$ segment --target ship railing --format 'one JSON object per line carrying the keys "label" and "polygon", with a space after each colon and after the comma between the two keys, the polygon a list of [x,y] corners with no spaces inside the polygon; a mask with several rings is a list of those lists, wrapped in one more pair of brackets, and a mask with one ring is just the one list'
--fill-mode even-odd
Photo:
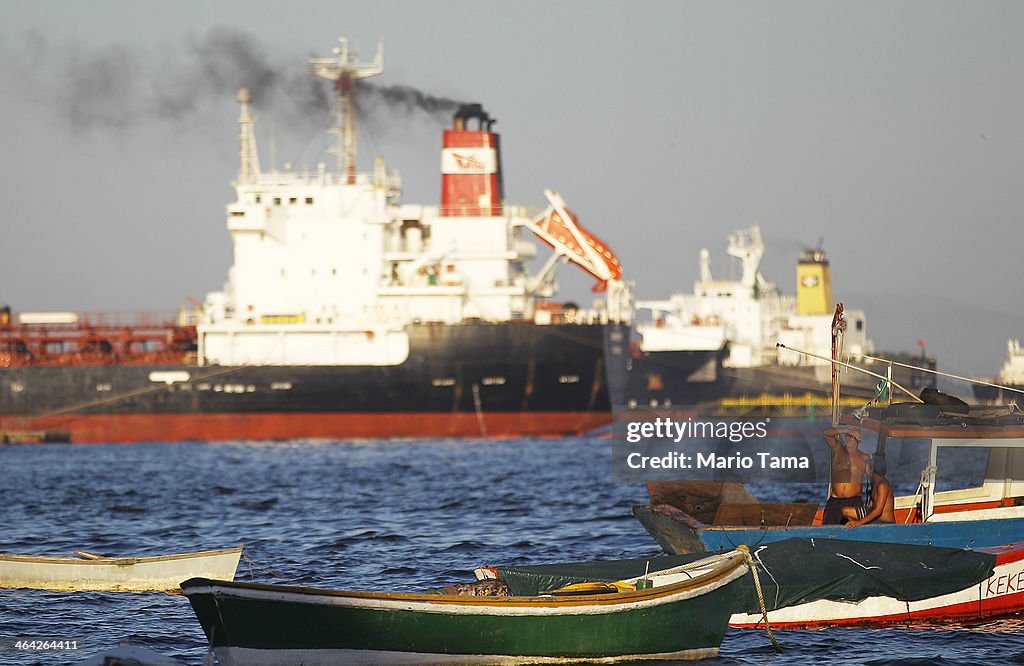
{"label": "ship railing", "polygon": [[176,325],[178,318],[177,313],[165,312],[136,312],[93,312],[71,313],[53,313],[64,317],[46,317],[47,313],[21,313],[14,318],[17,325],[34,329],[57,329],[124,328],[138,329],[153,328],[168,328]]}
{"label": "ship railing", "polygon": [[587,310],[567,308],[558,310],[538,309],[535,313],[534,322],[541,325],[550,324],[607,324],[610,320],[607,311],[599,310]]}

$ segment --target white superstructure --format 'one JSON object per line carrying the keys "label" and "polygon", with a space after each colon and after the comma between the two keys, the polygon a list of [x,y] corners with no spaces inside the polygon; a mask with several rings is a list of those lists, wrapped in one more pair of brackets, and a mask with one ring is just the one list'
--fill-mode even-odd
{"label": "white superstructure", "polygon": [[[764,278],[759,271],[764,245],[759,227],[754,225],[729,235],[727,253],[740,261],[741,277],[738,281],[715,280],[712,275],[709,250],[700,250],[700,274],[692,293],[677,293],[664,300],[637,301],[637,310],[650,310],[651,318],[637,325],[637,330],[643,336],[642,350],[648,352],[671,351],[718,351],[728,344],[729,354],[724,363],[725,367],[747,368],[771,365],[826,365],[827,361],[777,350],[776,343],[830,357],[832,309],[830,279],[823,251],[809,251],[801,261],[801,267],[807,266],[813,271],[798,278],[801,283],[798,289],[810,289],[819,297],[817,306],[798,308],[797,297],[782,295],[775,285]],[[853,354],[872,354],[873,347],[866,333],[865,316],[862,311],[847,310],[846,351]]]}
{"label": "white superstructure", "polygon": [[1021,344],[1019,339],[1009,339],[1007,345],[1007,358],[1002,367],[998,379],[998,383],[1017,386],[1024,385],[1024,348]]}
{"label": "white superstructure", "polygon": [[[551,321],[551,313],[537,302],[555,293],[554,271],[559,263],[572,259],[603,281],[607,294],[592,311],[558,315],[578,321],[628,321],[631,306],[628,289],[614,274],[600,274],[585,262],[591,260],[572,239],[556,244],[554,254],[539,276],[529,276],[525,264],[537,255],[537,247],[524,228],[540,228],[564,210],[556,193],[549,193],[550,207],[543,213],[489,198],[463,210],[401,203],[399,178],[378,157],[372,173],[356,173],[353,107],[356,80],[382,72],[382,50],[369,65],[353,63],[344,40],[334,59],[312,59],[312,72],[334,81],[338,93],[337,170],[330,170],[322,162],[314,173],[260,169],[248,91],[239,91],[241,161],[235,201],[227,207],[227,225],[234,246],[234,260],[223,290],[208,294],[198,330],[200,359],[202,364],[345,365],[394,365],[404,362],[410,349],[404,327],[412,323],[457,324],[464,321],[506,322],[517,320]],[[442,167],[446,178],[466,176],[500,183],[499,160],[455,159],[446,146]],[[605,249],[570,218],[560,227],[583,234],[583,250]],[[493,137],[487,125],[477,133]],[[473,136],[459,124],[455,130]]]}

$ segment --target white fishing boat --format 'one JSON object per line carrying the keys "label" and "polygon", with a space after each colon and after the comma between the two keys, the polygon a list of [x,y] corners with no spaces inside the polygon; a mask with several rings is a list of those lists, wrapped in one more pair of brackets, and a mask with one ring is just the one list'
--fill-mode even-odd
{"label": "white fishing boat", "polygon": [[244,546],[240,545],[234,548],[144,557],[106,557],[82,551],[77,552],[78,557],[55,557],[31,555],[0,554],[0,588],[28,588],[64,591],[128,591],[132,592],[155,591],[180,592],[180,582],[195,577],[233,581]]}

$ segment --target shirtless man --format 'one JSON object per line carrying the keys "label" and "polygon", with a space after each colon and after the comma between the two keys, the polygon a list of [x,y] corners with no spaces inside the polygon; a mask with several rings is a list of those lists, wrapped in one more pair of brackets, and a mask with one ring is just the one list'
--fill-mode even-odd
{"label": "shirtless man", "polygon": [[824,430],[823,435],[832,453],[831,464],[831,483],[829,496],[824,509],[822,525],[841,524],[847,520],[842,511],[844,507],[863,507],[862,488],[862,479],[869,456],[857,449],[862,438],[859,429],[851,427],[835,427]]}
{"label": "shirtless man", "polygon": [[870,506],[866,508],[858,508],[848,507],[843,509],[843,514],[848,520],[844,527],[853,528],[873,522],[882,523],[895,523],[894,502],[894,497],[891,485],[885,476],[886,470],[886,457],[877,455],[869,459],[867,466],[868,473],[871,478],[873,488]]}

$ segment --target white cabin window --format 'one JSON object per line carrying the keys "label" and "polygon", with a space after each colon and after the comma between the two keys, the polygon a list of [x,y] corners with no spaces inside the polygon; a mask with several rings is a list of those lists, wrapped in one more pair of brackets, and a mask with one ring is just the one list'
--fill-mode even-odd
{"label": "white cabin window", "polygon": [[313,197],[306,197],[305,200],[305,204],[307,205],[311,205],[315,202],[314,201]]}

